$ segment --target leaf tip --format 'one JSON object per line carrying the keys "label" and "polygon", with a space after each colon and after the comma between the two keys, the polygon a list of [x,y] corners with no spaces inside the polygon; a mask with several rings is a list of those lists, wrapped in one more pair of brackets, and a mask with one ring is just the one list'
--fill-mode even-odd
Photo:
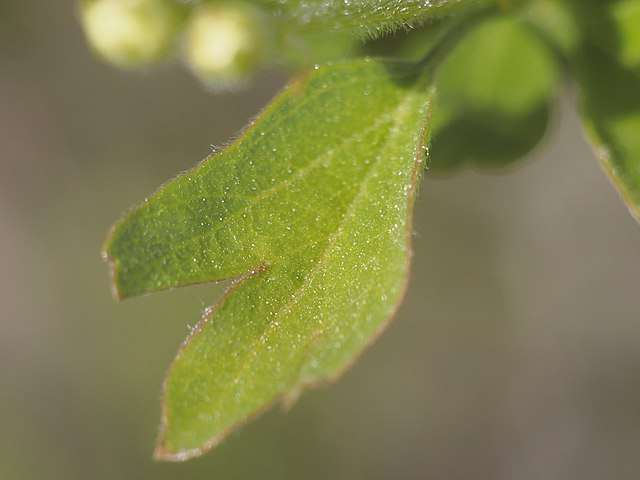
{"label": "leaf tip", "polygon": [[222,442],[226,437],[229,432],[223,432],[211,438],[200,446],[193,448],[178,448],[171,446],[167,440],[167,433],[169,430],[169,424],[165,404],[163,401],[161,420],[158,437],[156,443],[152,456],[153,460],[161,462],[182,462],[199,457],[210,451]]}
{"label": "leaf tip", "polygon": [[305,387],[304,383],[294,388],[287,393],[283,394],[281,398],[281,408],[284,413],[288,413],[293,407],[297,402],[301,395]]}
{"label": "leaf tip", "polygon": [[153,452],[152,458],[156,461],[169,462],[181,462],[186,461],[192,458],[200,456],[203,452],[199,450],[185,450],[173,451],[167,448],[161,436]]}
{"label": "leaf tip", "polygon": [[128,297],[122,290],[117,279],[118,278],[119,262],[115,258],[110,255],[109,250],[109,242],[103,248],[101,252],[101,257],[104,262],[108,265],[110,281],[110,288],[113,298],[118,302],[123,300]]}
{"label": "leaf tip", "polygon": [[182,462],[200,455],[204,452],[198,449],[192,450],[176,450],[169,447],[166,440],[166,433],[168,426],[168,420],[166,411],[166,407],[163,400],[160,428],[158,436],[152,456],[155,461],[170,462]]}

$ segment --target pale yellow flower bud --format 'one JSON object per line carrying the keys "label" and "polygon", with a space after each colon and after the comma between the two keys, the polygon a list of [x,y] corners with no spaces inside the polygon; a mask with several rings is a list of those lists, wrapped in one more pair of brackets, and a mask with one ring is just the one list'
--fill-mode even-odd
{"label": "pale yellow flower bud", "polygon": [[174,44],[179,25],[179,18],[173,5],[163,0],[97,0],[82,6],[82,23],[89,43],[100,56],[117,66],[129,68],[145,66],[159,61],[169,54]]}
{"label": "pale yellow flower bud", "polygon": [[255,71],[263,57],[266,38],[263,27],[253,10],[241,4],[223,3],[205,5],[195,11],[187,28],[186,51],[186,60],[195,74],[206,83],[217,85],[242,80]]}

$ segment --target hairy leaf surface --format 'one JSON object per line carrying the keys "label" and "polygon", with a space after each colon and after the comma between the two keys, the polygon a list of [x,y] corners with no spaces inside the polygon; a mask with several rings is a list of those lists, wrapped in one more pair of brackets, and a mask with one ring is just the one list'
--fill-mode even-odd
{"label": "hairy leaf surface", "polygon": [[[413,26],[449,14],[461,14],[467,11],[472,11],[502,3],[509,3],[493,0],[401,0],[325,0],[321,1],[291,0],[284,2],[277,0],[256,0],[277,12],[278,16],[289,22],[304,26],[305,29],[315,29],[339,31],[348,31],[361,35],[374,36],[401,27]],[[522,0],[511,0],[512,3],[518,3]]]}
{"label": "hairy leaf surface", "polygon": [[380,332],[398,307],[405,288],[410,256],[410,215],[424,151],[432,91],[428,75],[412,65],[368,60],[358,60],[322,67],[291,83],[237,142],[166,185],[116,225],[104,251],[112,263],[114,284],[121,298],[161,289],[228,278],[237,279],[219,304],[202,318],[175,358],[165,382],[162,429],[155,456],[162,459],[181,460],[196,455],[218,443],[230,431],[277,400],[292,402],[304,386],[335,379]]}

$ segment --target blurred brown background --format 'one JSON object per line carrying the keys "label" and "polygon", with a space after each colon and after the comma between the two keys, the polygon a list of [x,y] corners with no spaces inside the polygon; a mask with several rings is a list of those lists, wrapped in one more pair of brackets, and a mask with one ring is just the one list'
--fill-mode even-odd
{"label": "blurred brown background", "polygon": [[98,255],[109,227],[121,214],[178,172],[188,168],[243,127],[281,86],[284,76],[262,75],[249,90],[222,96],[208,93],[180,67],[173,65],[145,73],[124,73],[103,64],[88,51],[77,22],[73,2],[0,1],[0,479],[187,479],[191,478],[260,479],[640,479],[640,226],[630,217],[589,150],[575,122],[569,100],[563,100],[548,145],[506,175],[482,175],[467,171],[447,179],[425,179],[416,209],[414,270],[407,300],[393,326],[342,381],[329,388],[307,392],[289,414],[272,411],[238,433],[206,457],[183,464],[157,464],[150,459],[159,413],[159,393],[165,368],[201,311],[216,300],[222,287],[203,286],[148,296],[118,304],[110,296],[107,269]]}

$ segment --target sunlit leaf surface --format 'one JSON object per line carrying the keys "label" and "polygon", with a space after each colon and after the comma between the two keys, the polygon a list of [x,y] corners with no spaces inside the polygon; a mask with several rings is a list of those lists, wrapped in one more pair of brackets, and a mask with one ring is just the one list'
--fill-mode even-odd
{"label": "sunlit leaf surface", "polygon": [[219,304],[204,316],[178,353],[165,381],[162,428],[155,456],[163,459],[184,460],[214,446],[230,431],[277,400],[292,402],[304,386],[336,378],[381,331],[398,307],[405,288],[410,252],[410,218],[416,181],[421,171],[432,92],[428,76],[410,64],[360,60],[322,67],[292,82],[247,131],[231,146],[166,185],[116,225],[104,251],[112,263],[115,288],[122,298],[162,289],[229,278],[237,279]]}

